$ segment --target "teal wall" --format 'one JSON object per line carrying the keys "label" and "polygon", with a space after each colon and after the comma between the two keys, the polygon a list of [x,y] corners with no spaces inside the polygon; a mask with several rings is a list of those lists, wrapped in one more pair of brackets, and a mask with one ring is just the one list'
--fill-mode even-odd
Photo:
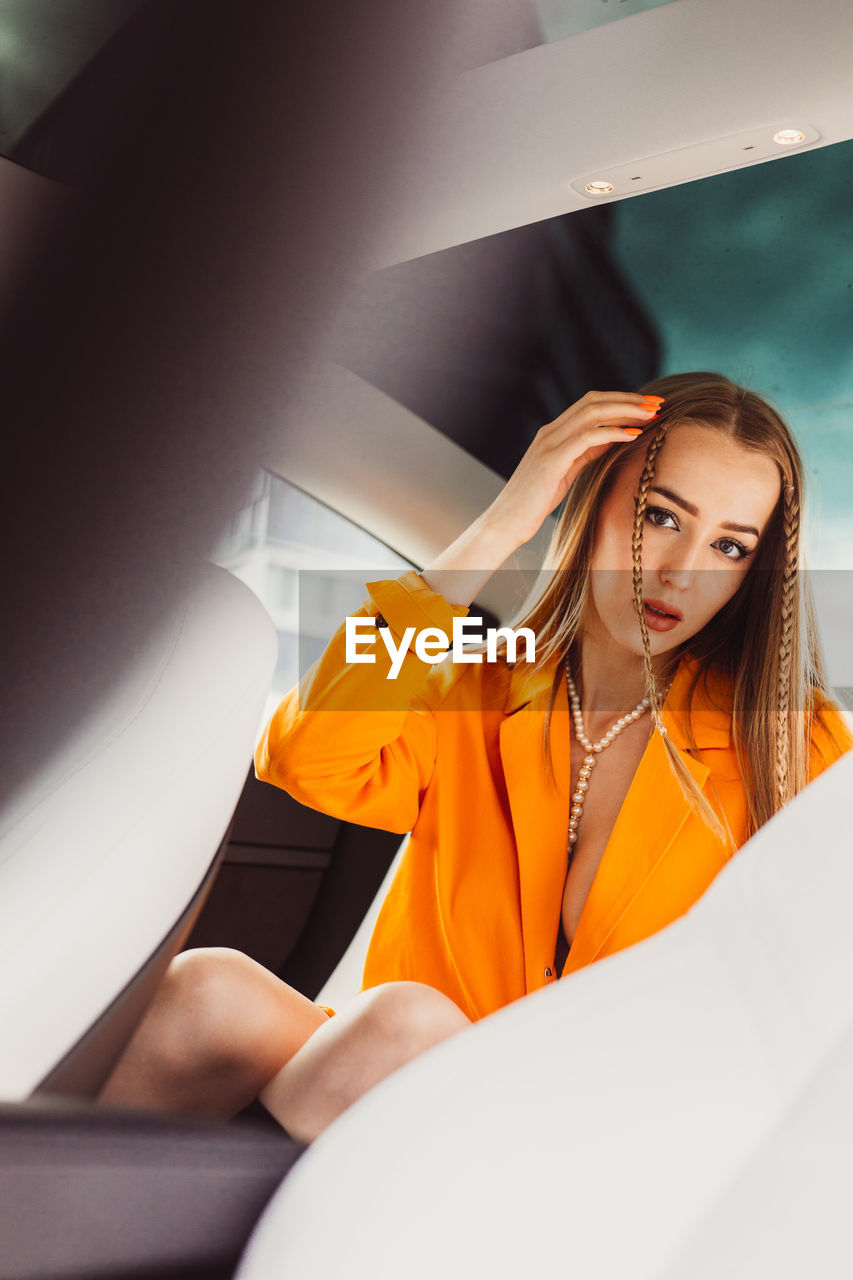
{"label": "teal wall", "polygon": [[692,369],[716,369],[768,396],[790,422],[801,444],[810,478],[809,566],[853,569],[853,142],[844,142],[617,203],[613,253],[657,322],[664,346],[664,373]]}

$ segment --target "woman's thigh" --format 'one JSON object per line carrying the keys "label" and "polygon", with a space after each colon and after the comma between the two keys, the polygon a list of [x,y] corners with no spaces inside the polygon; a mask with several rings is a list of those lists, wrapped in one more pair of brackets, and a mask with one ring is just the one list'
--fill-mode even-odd
{"label": "woman's thigh", "polygon": [[318,1029],[260,1092],[261,1101],[292,1135],[309,1142],[354,1101],[395,1070],[434,1045],[470,1025],[469,1019],[448,997],[433,988],[414,982],[392,982],[360,993],[351,1003]]}
{"label": "woman's thigh", "polygon": [[184,952],[174,959],[149,1008],[103,1090],[102,1100],[120,1105],[157,1107],[198,1115],[226,1117],[241,1109],[329,1018],[323,1010],[248,956],[226,948],[206,948]]}

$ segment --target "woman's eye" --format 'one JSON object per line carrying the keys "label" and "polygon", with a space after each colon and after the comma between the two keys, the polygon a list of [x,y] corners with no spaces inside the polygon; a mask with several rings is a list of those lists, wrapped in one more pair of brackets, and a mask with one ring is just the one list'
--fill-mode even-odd
{"label": "woman's eye", "polygon": [[669,528],[678,529],[679,527],[675,514],[667,509],[652,506],[647,508],[646,513],[646,518],[653,526],[661,528]]}
{"label": "woman's eye", "polygon": [[729,538],[724,538],[719,540],[714,544],[729,558],[737,560],[741,560],[746,558],[752,553],[744,545],[735,539]]}

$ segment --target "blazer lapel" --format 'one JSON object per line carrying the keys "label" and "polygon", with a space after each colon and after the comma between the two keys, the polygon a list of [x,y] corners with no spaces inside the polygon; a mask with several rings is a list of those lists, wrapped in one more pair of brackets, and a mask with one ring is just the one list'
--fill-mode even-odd
{"label": "blazer lapel", "polygon": [[[643,891],[656,867],[667,855],[692,810],[671,767],[661,734],[655,729],[643,755],[613,829],[578,924],[564,972],[571,972],[595,960],[635,897]],[[688,659],[680,665],[663,709],[662,722],[699,788],[707,781],[709,767],[689,754],[690,746],[683,713],[694,667]],[[693,698],[690,720],[697,749],[727,747],[730,742],[730,716],[720,702],[723,698],[721,689],[708,689],[700,683]]]}
{"label": "blazer lapel", "polygon": [[[551,744],[556,780],[548,777],[542,758],[542,736],[553,671],[508,707],[500,732],[500,749],[518,855],[521,918],[527,991],[544,986],[546,967],[552,967],[567,867],[567,833],[571,797],[570,724],[566,687],[560,683],[551,720]],[[577,927],[564,974],[594,961],[637,894],[641,893],[661,860],[666,857],[692,809],[674,775],[660,733],[654,731],[627,794],[604,853]],[[700,685],[692,701],[691,722],[696,749],[729,747],[731,717],[725,705],[725,691],[714,686],[709,690]],[[689,754],[690,745],[682,713],[694,667],[687,658],[680,665],[663,710],[663,722],[698,786],[704,786],[710,768]]]}
{"label": "blazer lapel", "polygon": [[555,781],[549,777],[543,761],[542,744],[551,673],[547,685],[536,693],[529,701],[507,715],[500,729],[500,749],[518,854],[521,916],[527,991],[538,989],[545,984],[545,967],[552,967],[567,865],[567,836],[570,801],[569,751],[570,739],[566,686],[560,685],[551,720],[551,747],[555,768]]}
{"label": "blazer lapel", "polygon": [[[621,808],[579,920],[564,972],[568,973],[595,960],[632,901],[642,891],[658,864],[665,858],[692,809],[672,770],[660,732],[654,731]],[[698,785],[703,786],[709,772],[707,766],[685,755],[684,760]]]}

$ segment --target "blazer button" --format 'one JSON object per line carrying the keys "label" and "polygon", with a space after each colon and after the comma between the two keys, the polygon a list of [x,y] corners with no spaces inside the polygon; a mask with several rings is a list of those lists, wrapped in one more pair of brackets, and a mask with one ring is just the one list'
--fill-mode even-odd
{"label": "blazer button", "polygon": [[546,982],[551,980],[553,976],[552,970],[549,966],[544,969],[544,977]]}

